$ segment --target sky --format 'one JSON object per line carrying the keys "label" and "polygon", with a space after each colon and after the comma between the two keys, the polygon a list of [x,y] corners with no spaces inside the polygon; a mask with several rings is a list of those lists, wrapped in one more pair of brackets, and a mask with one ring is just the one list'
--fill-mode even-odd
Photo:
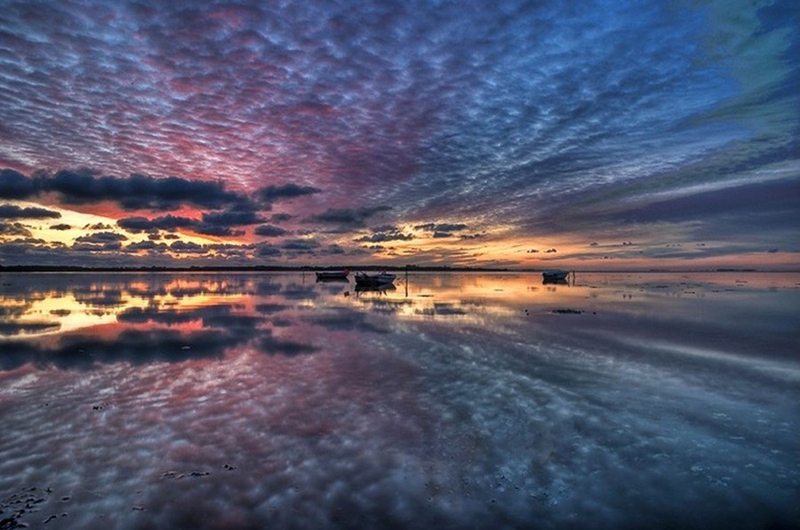
{"label": "sky", "polygon": [[800,4],[787,1],[694,1],[624,0],[604,2],[520,1],[210,1],[142,0],[137,2],[0,0],[0,264],[115,266],[184,265],[434,265],[530,268],[611,269],[800,268]]}

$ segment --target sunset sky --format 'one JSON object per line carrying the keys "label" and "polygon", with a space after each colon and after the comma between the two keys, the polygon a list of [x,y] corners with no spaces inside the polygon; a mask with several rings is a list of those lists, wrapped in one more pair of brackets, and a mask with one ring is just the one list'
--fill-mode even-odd
{"label": "sunset sky", "polygon": [[142,1],[0,0],[0,265],[293,265],[392,264],[592,269],[752,267],[770,269],[800,269],[800,3],[788,1],[453,1]]}

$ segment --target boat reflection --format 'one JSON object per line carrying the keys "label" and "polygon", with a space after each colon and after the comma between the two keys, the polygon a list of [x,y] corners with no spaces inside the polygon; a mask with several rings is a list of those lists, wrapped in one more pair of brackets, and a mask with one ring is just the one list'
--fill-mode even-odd
{"label": "boat reflection", "polygon": [[375,293],[387,295],[390,292],[398,290],[394,284],[357,284],[354,289],[357,294],[364,293]]}
{"label": "boat reflection", "polygon": [[541,284],[565,285],[569,285],[569,283],[566,279],[554,278],[544,277]]}

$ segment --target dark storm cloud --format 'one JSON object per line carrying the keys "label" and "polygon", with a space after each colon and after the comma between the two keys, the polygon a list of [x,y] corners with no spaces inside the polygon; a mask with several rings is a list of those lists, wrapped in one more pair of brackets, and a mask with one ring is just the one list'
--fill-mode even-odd
{"label": "dark storm cloud", "polygon": [[56,218],[60,218],[61,214],[58,212],[38,207],[20,207],[16,205],[6,204],[0,204],[0,219],[35,219]]}

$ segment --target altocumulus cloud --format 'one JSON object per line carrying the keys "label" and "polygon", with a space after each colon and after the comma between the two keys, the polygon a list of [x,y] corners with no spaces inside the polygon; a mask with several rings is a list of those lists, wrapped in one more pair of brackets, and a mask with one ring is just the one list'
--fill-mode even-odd
{"label": "altocumulus cloud", "polygon": [[[393,205],[393,223],[405,219],[469,219],[475,231],[506,225],[512,238],[576,232],[588,240],[621,240],[626,235],[605,233],[635,217],[643,240],[659,238],[666,228],[692,222],[698,231],[735,244],[745,230],[750,241],[768,233],[771,248],[795,247],[796,236],[785,224],[797,218],[797,208],[774,215],[772,203],[759,205],[758,227],[740,218],[741,212],[697,215],[687,207],[711,188],[722,203],[734,182],[761,182],[781,175],[797,183],[799,55],[797,2],[706,1],[701,9],[682,9],[654,0],[574,5],[556,0],[461,3],[363,1],[355,10],[350,3],[302,2],[179,3],[163,1],[71,3],[46,1],[3,3],[3,74],[0,78],[0,160],[15,169],[101,167],[104,175],[83,169],[25,175],[14,169],[0,170],[0,199],[21,200],[49,194],[69,204],[111,200],[128,209],[172,210],[184,205],[228,212],[256,204],[266,211],[278,201],[307,197],[310,221],[349,229],[365,227],[374,204]],[[675,208],[656,219],[646,216],[648,207],[674,199]],[[233,224],[210,221],[197,229],[230,234]],[[439,228],[429,232],[468,238],[458,230]],[[296,183],[275,184],[288,174]],[[630,212],[619,211],[620,204],[634,205]]]}

